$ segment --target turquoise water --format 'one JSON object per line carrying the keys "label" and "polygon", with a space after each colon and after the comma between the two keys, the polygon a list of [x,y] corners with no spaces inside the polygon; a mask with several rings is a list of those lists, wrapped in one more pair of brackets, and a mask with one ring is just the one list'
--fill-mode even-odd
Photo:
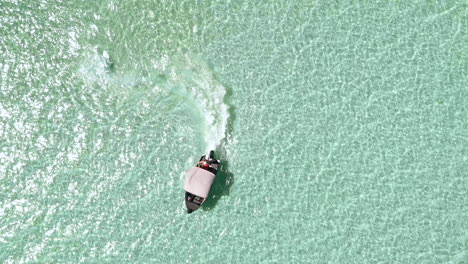
{"label": "turquoise water", "polygon": [[[0,263],[468,263],[468,164],[467,16],[466,5],[461,1],[353,1],[340,3],[325,1],[4,1],[0,2]],[[182,187],[185,173],[209,148],[215,148],[223,167],[203,208],[190,215],[186,214]]]}

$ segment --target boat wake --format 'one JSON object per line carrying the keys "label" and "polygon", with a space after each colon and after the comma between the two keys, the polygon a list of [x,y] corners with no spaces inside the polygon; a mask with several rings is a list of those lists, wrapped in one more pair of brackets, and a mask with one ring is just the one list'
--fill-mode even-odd
{"label": "boat wake", "polygon": [[186,103],[200,117],[202,129],[204,135],[205,149],[205,153],[208,154],[210,150],[214,150],[221,142],[225,138],[229,116],[228,107],[225,102],[226,88],[216,80],[211,70],[208,65],[196,56],[188,53],[187,55],[177,56],[171,58],[165,57],[162,59],[157,67],[166,77],[167,84],[173,94]]}
{"label": "boat wake", "polygon": [[129,96],[141,87],[151,87],[154,82],[151,76],[147,77],[143,77],[139,72],[130,72],[126,71],[124,74],[116,72],[114,68],[114,61],[107,51],[97,48],[93,48],[85,54],[82,62],[78,70],[78,75],[80,76],[86,87],[92,87],[97,85],[107,90],[107,91],[120,96]]}
{"label": "boat wake", "polygon": [[107,52],[96,49],[88,55],[79,69],[79,73],[86,86],[100,85],[108,91],[123,97],[127,97],[138,91],[140,86],[150,90],[156,96],[167,103],[174,104],[180,108],[189,108],[189,112],[194,115],[195,122],[199,124],[203,135],[205,154],[208,154],[210,150],[215,150],[225,137],[229,118],[228,106],[225,102],[226,88],[215,79],[212,71],[206,63],[196,55],[192,54],[165,56],[153,63],[154,73],[144,77],[137,73],[126,72],[125,74],[114,72],[112,59]]}

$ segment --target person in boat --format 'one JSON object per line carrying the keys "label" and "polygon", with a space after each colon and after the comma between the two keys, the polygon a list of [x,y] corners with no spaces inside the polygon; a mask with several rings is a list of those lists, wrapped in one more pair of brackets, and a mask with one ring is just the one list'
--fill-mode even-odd
{"label": "person in boat", "polygon": [[211,152],[209,157],[203,156],[201,157],[199,163],[198,161],[197,167],[207,170],[215,174],[216,174],[219,165],[219,161],[213,158],[214,154]]}
{"label": "person in boat", "polygon": [[209,168],[209,164],[207,160],[203,159],[202,160],[198,162],[198,166],[196,166],[202,168],[207,169]]}

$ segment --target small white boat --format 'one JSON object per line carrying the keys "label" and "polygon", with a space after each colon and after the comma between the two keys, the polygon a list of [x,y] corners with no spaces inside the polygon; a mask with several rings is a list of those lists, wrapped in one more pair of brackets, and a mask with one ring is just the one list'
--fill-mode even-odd
{"label": "small white boat", "polygon": [[185,203],[187,208],[187,212],[191,213],[199,208],[205,201],[210,191],[212,185],[215,179],[216,173],[217,173],[220,161],[214,158],[214,152],[215,151],[211,150],[207,158],[205,155],[201,157],[196,167],[193,167],[187,172],[183,189],[186,191],[185,196]]}

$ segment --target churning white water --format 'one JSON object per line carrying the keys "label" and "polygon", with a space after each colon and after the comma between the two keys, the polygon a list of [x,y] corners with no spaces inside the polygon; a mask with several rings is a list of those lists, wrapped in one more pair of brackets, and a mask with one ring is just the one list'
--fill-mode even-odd
{"label": "churning white water", "polygon": [[163,58],[160,65],[158,65],[167,76],[167,86],[171,89],[171,93],[179,97],[181,103],[183,103],[199,116],[202,123],[200,124],[204,137],[206,155],[210,150],[214,150],[220,144],[226,133],[227,122],[229,117],[228,107],[224,99],[226,92],[226,88],[216,80],[212,72],[206,63],[199,59],[196,55],[190,54],[180,56],[176,56],[172,58]]}

